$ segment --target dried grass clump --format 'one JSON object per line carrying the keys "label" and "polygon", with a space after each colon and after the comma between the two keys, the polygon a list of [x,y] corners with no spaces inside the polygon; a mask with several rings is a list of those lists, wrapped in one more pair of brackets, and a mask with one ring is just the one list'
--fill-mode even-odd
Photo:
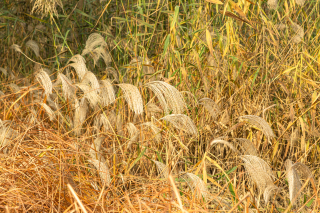
{"label": "dried grass clump", "polygon": [[241,148],[243,152],[244,155],[249,155],[258,156],[258,152],[255,146],[250,140],[243,138],[236,138],[234,139],[241,143]]}
{"label": "dried grass clump", "polygon": [[40,56],[39,52],[39,48],[40,50],[38,43],[33,40],[28,40],[30,41],[26,42],[26,47],[27,47],[33,50],[36,56],[38,57]]}
{"label": "dried grass clump", "polygon": [[182,178],[185,179],[189,186],[193,192],[197,197],[202,196],[207,200],[208,200],[212,197],[208,191],[206,185],[202,179],[196,175],[191,173],[187,173],[183,175]]}
{"label": "dried grass clump", "polygon": [[123,90],[125,98],[128,104],[130,109],[134,111],[138,115],[143,113],[143,101],[140,93],[138,88],[133,85],[129,84],[122,83],[117,85]]}
{"label": "dried grass clump", "polygon": [[242,116],[238,119],[246,121],[250,124],[254,126],[256,128],[261,129],[263,133],[264,133],[270,143],[270,139],[274,138],[275,136],[275,135],[272,130],[268,123],[262,118],[254,115],[245,115],[247,116]]}
{"label": "dried grass clump", "polygon": [[296,204],[296,200],[293,199],[297,196],[297,195],[302,186],[300,180],[300,178],[295,168],[291,166],[293,166],[293,165],[292,161],[289,159],[287,159],[285,163],[286,170],[287,172],[286,176],[288,181],[289,188],[289,192],[290,200],[294,206],[295,202]]}
{"label": "dried grass clump", "polygon": [[208,98],[203,98],[199,100],[199,103],[205,107],[209,112],[213,119],[215,119],[220,113],[221,112],[218,106],[212,99]]}
{"label": "dried grass clump", "polygon": [[303,39],[304,35],[304,31],[303,27],[299,25],[296,23],[292,23],[292,28],[294,32],[294,36],[292,37],[292,41],[295,43],[300,43]]}
{"label": "dried grass clump", "polygon": [[163,178],[167,179],[169,175],[169,171],[168,166],[167,166],[164,164],[158,161],[154,160],[152,160],[155,164],[159,175]]}
{"label": "dried grass clump", "polygon": [[43,17],[49,14],[53,14],[56,16],[58,16],[58,13],[56,7],[57,5],[63,8],[63,4],[62,4],[61,0],[30,0],[35,3],[34,4],[31,13],[36,13],[41,15],[41,17]]}
{"label": "dried grass clump", "polygon": [[100,86],[99,94],[101,98],[101,103],[104,105],[102,106],[107,106],[115,101],[115,97],[116,99],[114,88],[110,80],[108,79],[104,80],[99,80]]}
{"label": "dried grass clump", "polygon": [[53,85],[52,84],[50,77],[47,72],[45,72],[42,68],[36,75],[36,77],[38,80],[40,84],[41,84],[45,91],[45,93],[48,97],[51,93],[52,94]]}
{"label": "dried grass clump", "polygon": [[274,176],[272,171],[268,164],[262,159],[256,156],[249,155],[245,155],[240,157],[244,162],[244,166],[249,175],[254,183],[256,184],[260,191],[261,192],[263,192],[265,202],[268,203],[270,197],[273,191],[277,188],[274,184],[273,182]]}
{"label": "dried grass clump", "polygon": [[198,132],[197,128],[191,118],[186,115],[182,114],[170,114],[172,115],[168,115],[160,119],[172,123],[175,128],[182,130],[192,135],[197,136],[198,136]]}
{"label": "dried grass clump", "polygon": [[269,8],[273,10],[276,10],[277,9],[278,1],[279,0],[268,0],[268,2],[267,3]]}
{"label": "dried grass clump", "polygon": [[[77,54],[78,55],[75,55],[66,63],[70,64],[68,65],[74,68],[80,80],[81,81],[85,75],[87,71],[88,71],[85,63],[87,62],[85,60],[81,55]],[[69,63],[72,62],[74,63]]]}
{"label": "dried grass clump", "polygon": [[59,73],[58,78],[61,82],[62,84],[62,88],[65,99],[74,100],[72,99],[76,98],[75,92],[76,90],[71,81],[70,79],[63,74],[61,73]]}
{"label": "dried grass clump", "polygon": [[174,87],[167,83],[162,81],[152,81],[154,82],[147,83],[145,86],[151,89],[155,94],[159,100],[160,103],[166,114],[170,114],[171,109],[173,114],[179,114],[183,113],[184,109],[186,108],[186,104],[182,96],[178,90]]}

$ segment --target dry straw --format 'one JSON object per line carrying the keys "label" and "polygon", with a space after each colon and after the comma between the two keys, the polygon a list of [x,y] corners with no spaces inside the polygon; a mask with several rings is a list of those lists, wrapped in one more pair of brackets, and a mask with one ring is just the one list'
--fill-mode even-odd
{"label": "dry straw", "polygon": [[122,83],[117,85],[123,90],[125,98],[128,104],[130,109],[134,111],[138,115],[143,113],[143,101],[140,93],[138,88],[135,86],[130,84],[126,84]]}
{"label": "dry straw", "polygon": [[197,136],[198,136],[198,133],[197,128],[191,118],[186,115],[182,114],[171,114],[173,115],[168,115],[160,119],[160,120],[164,120],[169,122],[172,123],[175,128],[182,130],[192,135]]}
{"label": "dry straw", "polygon": [[184,109],[186,108],[186,104],[182,96],[178,90],[174,87],[167,83],[162,81],[152,81],[154,82],[147,83],[145,86],[149,88],[154,92],[166,114],[170,114],[171,109],[173,114],[179,114],[183,113]]}
{"label": "dry straw", "polygon": [[275,136],[275,135],[272,130],[268,123],[262,118],[258,116],[252,115],[245,115],[247,116],[242,116],[238,119],[246,121],[250,124],[256,128],[261,129],[263,133],[264,133],[270,143],[270,139],[274,138]]}
{"label": "dry straw", "polygon": [[40,56],[39,52],[39,48],[40,50],[38,43],[33,40],[28,40],[30,41],[26,42],[26,47],[27,47],[33,50],[33,51],[38,58]]}
{"label": "dry straw", "polygon": [[208,98],[203,98],[199,100],[199,103],[204,106],[206,110],[208,110],[213,119],[215,119],[220,113],[221,112],[218,106],[212,99]]}

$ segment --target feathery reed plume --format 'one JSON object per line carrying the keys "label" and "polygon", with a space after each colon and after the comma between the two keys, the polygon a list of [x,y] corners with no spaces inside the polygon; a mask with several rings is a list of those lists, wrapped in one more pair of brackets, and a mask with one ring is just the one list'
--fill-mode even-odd
{"label": "feathery reed plume", "polygon": [[130,135],[130,138],[127,145],[127,148],[130,148],[132,143],[137,142],[137,141],[139,137],[139,133],[140,133],[136,126],[132,123],[128,123],[126,126],[127,129]]}
{"label": "feathery reed plume", "polygon": [[89,160],[89,162],[95,166],[99,173],[101,180],[108,186],[109,186],[111,182],[110,171],[109,167],[108,167],[106,159],[99,153],[101,145],[101,144],[105,138],[106,137],[99,137],[95,139],[93,144],[91,146],[89,153],[92,159]]}
{"label": "feathery reed plume", "polygon": [[99,59],[102,58],[107,66],[111,63],[111,58],[110,54],[106,51],[104,47],[100,46],[101,47],[98,47],[91,52],[92,57],[94,61],[94,66],[95,66]]}
{"label": "feathery reed plume", "polygon": [[151,128],[151,129],[153,132],[155,136],[155,140],[159,143],[161,142],[162,138],[160,131],[161,133],[161,129],[159,128],[151,122],[146,122],[141,125],[143,125],[148,127]]}
{"label": "feathery reed plume", "polygon": [[192,191],[194,192],[196,196],[203,196],[204,198],[208,200],[211,196],[206,187],[206,185],[202,179],[196,175],[195,175],[191,173],[187,173],[183,175],[182,178],[185,179]]}
{"label": "feathery reed plume", "polygon": [[86,44],[85,48],[82,53],[83,56],[89,53],[91,53],[92,56],[94,61],[94,66],[100,57],[104,60],[104,61],[107,66],[108,66],[111,61],[111,57],[109,53],[106,50],[107,45],[104,39],[100,34],[96,33],[91,33],[93,34],[90,34],[86,42]]}
{"label": "feathery reed plume", "polygon": [[91,158],[96,159],[103,162],[106,162],[105,158],[99,153],[100,151],[101,143],[104,141],[105,137],[101,136],[103,137],[97,137],[94,141],[94,142],[91,146],[89,152],[89,156],[90,154]]}
{"label": "feathery reed plume", "polygon": [[269,8],[273,10],[276,10],[277,9],[278,1],[279,0],[268,0],[268,2],[267,3]]}
{"label": "feathery reed plume", "polygon": [[99,81],[100,85],[99,95],[100,95],[103,106],[106,106],[114,102],[116,97],[115,96],[115,92],[112,84],[110,80],[108,79],[104,80],[101,80]]}
{"label": "feathery reed plume", "polygon": [[46,104],[41,102],[37,104],[39,104],[40,105],[44,108],[49,117],[50,121],[53,121],[54,120],[56,116],[52,109]]}
{"label": "feathery reed plume", "polygon": [[56,16],[58,16],[58,13],[56,7],[58,5],[62,8],[63,8],[63,4],[62,4],[61,0],[33,0],[31,1],[35,3],[34,4],[31,13],[34,13],[41,14],[41,17],[43,17],[49,14],[53,14]]}
{"label": "feathery reed plume", "polygon": [[264,197],[266,204],[268,201],[272,191],[274,191],[276,186],[274,185],[273,180],[274,176],[272,171],[268,164],[262,159],[256,156],[248,155],[244,155],[239,157],[244,161],[244,166],[246,170],[250,176],[252,180],[257,186],[260,190],[260,191],[264,193]]}
{"label": "feathery reed plume", "polygon": [[272,130],[268,123],[262,118],[254,115],[245,115],[247,116],[243,116],[239,117],[240,121],[242,120],[246,121],[253,126],[257,128],[262,130],[262,131],[265,135],[270,143],[271,143],[270,140],[271,139],[275,137],[275,135]]}
{"label": "feathery reed plume", "polygon": [[153,115],[157,113],[159,113],[163,112],[163,110],[155,104],[153,103],[148,103],[146,106],[146,110],[148,114]]}
{"label": "feathery reed plume", "polygon": [[300,190],[302,186],[300,180],[300,178],[296,170],[292,167],[293,165],[292,161],[289,159],[287,159],[285,163],[286,170],[287,172],[286,176],[288,181],[289,189],[289,193],[291,203],[292,201],[293,206],[296,202],[297,201],[293,200],[297,194]]}
{"label": "feathery reed plume", "polygon": [[95,91],[89,86],[85,84],[83,84],[79,83],[81,84],[76,84],[77,87],[81,89],[84,93],[84,98],[86,98],[89,102],[92,108],[95,108],[99,102],[100,98],[96,91]]}
{"label": "feathery reed plume", "polygon": [[167,179],[169,174],[169,170],[167,166],[164,164],[158,161],[154,160],[152,160],[155,164],[159,175],[163,178]]}
{"label": "feathery reed plume", "polygon": [[123,90],[125,98],[128,104],[130,109],[134,111],[138,115],[143,113],[143,101],[140,93],[138,88],[136,86],[129,84],[122,83],[117,85]]}
{"label": "feathery reed plume", "polygon": [[81,133],[81,127],[83,123],[86,119],[86,117],[88,109],[87,102],[85,98],[83,98],[80,100],[80,104],[79,101],[77,99],[73,99],[75,100],[75,107],[74,122],[73,122],[75,126],[74,125],[75,130],[74,131],[76,135],[80,135]]}
{"label": "feathery reed plume", "polygon": [[107,45],[104,39],[100,34],[96,33],[91,33],[93,34],[90,34],[86,42],[86,44],[85,48],[82,52],[82,56],[87,54],[91,52],[95,49],[100,46],[102,47],[106,47]]}
{"label": "feathery reed plume", "polygon": [[4,68],[0,67],[0,71],[4,74],[5,77],[7,77],[7,70]]}
{"label": "feathery reed plume", "polygon": [[36,77],[40,84],[41,84],[45,91],[45,93],[48,97],[51,93],[52,95],[52,89],[53,87],[50,77],[47,72],[45,72],[42,68],[36,75]]}
{"label": "feathery reed plume", "polygon": [[281,24],[276,24],[275,26],[277,30],[283,30],[287,28],[287,25],[283,23],[279,23]]}
{"label": "feathery reed plume", "polygon": [[[78,55],[74,55],[68,62],[69,66],[73,67],[75,70],[80,80],[82,80],[88,70],[87,69],[85,62],[86,62],[82,55],[76,54]],[[72,62],[74,63],[69,63]]]}
{"label": "feathery reed plume", "polygon": [[117,117],[113,110],[112,113],[111,111],[107,117],[106,117],[104,113],[101,114],[99,118],[99,123],[100,123],[98,128],[99,130],[101,125],[102,125],[104,129],[104,131],[108,131],[109,129],[114,127],[116,123]]}
{"label": "feathery reed plume", "polygon": [[267,204],[268,203],[270,198],[274,193],[274,191],[278,191],[279,189],[277,186],[273,185],[268,185],[264,191],[263,195],[265,203]]}
{"label": "feathery reed plume", "polygon": [[294,36],[292,37],[292,41],[295,43],[300,43],[303,39],[304,35],[304,31],[303,27],[299,25],[296,23],[292,23],[292,28],[294,32]]}
{"label": "feathery reed plume", "polygon": [[[2,149],[7,146],[10,145],[10,141],[17,136],[17,131],[11,128],[12,122],[7,120],[3,121],[2,122],[0,118],[0,145],[1,149]],[[4,149],[3,152],[6,153],[7,153],[7,149]]]}
{"label": "feathery reed plume", "polygon": [[312,178],[313,178],[313,175],[309,167],[308,167],[304,164],[300,162],[297,162],[291,166],[293,167],[291,168],[295,169],[303,175],[305,179]]}
{"label": "feathery reed plume", "polygon": [[164,120],[169,122],[172,123],[175,128],[182,130],[186,132],[195,136],[198,136],[198,132],[197,128],[191,118],[186,115],[182,114],[170,114],[172,115],[168,115],[160,119],[160,120]]}
{"label": "feathery reed plume", "polygon": [[22,53],[23,53],[21,49],[21,46],[20,46],[16,44],[12,44],[10,48],[17,52]]}
{"label": "feathery reed plume", "polygon": [[0,97],[3,96],[5,96],[5,92],[4,94],[3,91],[0,90]]}
{"label": "feathery reed plume", "polygon": [[210,142],[210,146],[212,146],[214,144],[223,144],[227,146],[231,149],[237,154],[241,154],[240,153],[230,142],[224,140],[218,139],[214,139],[214,140]]}
{"label": "feathery reed plume", "polygon": [[27,47],[33,50],[33,51],[38,58],[40,56],[39,51],[40,49],[38,43],[33,40],[28,40],[30,41],[26,42],[26,47]]}
{"label": "feathery reed plume", "polygon": [[295,0],[296,4],[300,5],[298,6],[303,6],[305,2],[305,0]]}
{"label": "feathery reed plume", "polygon": [[116,117],[116,121],[115,125],[117,130],[118,135],[123,136],[124,136],[123,131],[123,120],[120,112]]}
{"label": "feathery reed plume", "polygon": [[76,98],[75,93],[75,89],[73,85],[72,84],[71,80],[68,79],[70,78],[67,78],[64,74],[60,73],[59,72],[58,79],[60,79],[62,84],[62,88],[65,99],[67,99],[71,100]]}
{"label": "feathery reed plume", "polygon": [[212,99],[208,98],[203,98],[199,100],[199,103],[205,107],[206,109],[207,110],[208,110],[214,120],[219,114],[220,112],[220,110],[218,106]]}
{"label": "feathery reed plume", "polygon": [[174,87],[167,83],[162,81],[152,81],[154,82],[147,83],[145,86],[151,89],[155,94],[159,100],[160,103],[166,114],[169,114],[172,109],[173,113],[174,114],[179,114],[183,113],[184,109],[186,108],[186,104],[182,96],[178,90]]}
{"label": "feathery reed plume", "polygon": [[87,160],[92,164],[93,164],[98,171],[99,173],[99,175],[103,183],[104,183],[108,186],[110,185],[111,181],[110,172],[109,167],[108,167],[106,162],[103,162],[96,159],[89,159],[91,160]]}
{"label": "feathery reed plume", "polygon": [[94,91],[98,93],[98,91],[100,87],[99,81],[98,80],[94,74],[90,71],[87,71],[83,79],[83,82],[81,83],[85,83],[90,82],[91,86],[91,87]]}
{"label": "feathery reed plume", "polygon": [[107,67],[105,71],[107,75],[109,73],[113,76],[114,82],[120,83],[119,82],[119,75],[117,71],[112,67]]}
{"label": "feathery reed plume", "polygon": [[249,140],[244,138],[236,138],[234,139],[241,143],[241,148],[243,151],[244,155],[249,155],[258,156],[258,152],[256,148],[253,143]]}

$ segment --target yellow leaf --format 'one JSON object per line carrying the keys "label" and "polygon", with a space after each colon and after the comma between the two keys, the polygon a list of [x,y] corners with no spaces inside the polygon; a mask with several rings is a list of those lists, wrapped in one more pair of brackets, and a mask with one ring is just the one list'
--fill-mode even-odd
{"label": "yellow leaf", "polygon": [[223,4],[221,1],[217,0],[206,0],[207,2],[217,4]]}
{"label": "yellow leaf", "polygon": [[206,29],[206,39],[210,53],[212,57],[214,57],[213,50],[212,42],[212,38],[210,33],[208,29]]}

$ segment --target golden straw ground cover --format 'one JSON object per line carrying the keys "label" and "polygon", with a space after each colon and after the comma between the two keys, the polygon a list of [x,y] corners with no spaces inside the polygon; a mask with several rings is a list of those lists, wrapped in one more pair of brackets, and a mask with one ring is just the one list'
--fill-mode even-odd
{"label": "golden straw ground cover", "polygon": [[184,0],[164,1],[134,0],[129,1],[53,0],[5,1],[0,4],[0,82],[0,212],[236,212],[318,212],[320,208],[320,158],[319,106],[320,58],[320,1],[254,1]]}

